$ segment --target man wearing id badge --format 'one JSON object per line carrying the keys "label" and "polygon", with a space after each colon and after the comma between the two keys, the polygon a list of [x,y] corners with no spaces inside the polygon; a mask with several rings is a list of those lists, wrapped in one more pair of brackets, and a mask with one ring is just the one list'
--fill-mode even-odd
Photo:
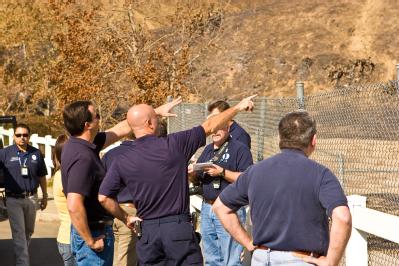
{"label": "man wearing id badge", "polygon": [[[249,166],[253,164],[252,156],[248,146],[238,140],[232,138],[229,133],[229,126],[227,125],[215,133],[211,135],[213,143],[206,146],[196,164],[188,166],[191,177],[199,179],[202,187],[203,195],[203,202],[201,212],[201,229],[204,259],[205,259],[205,265],[241,265],[240,256],[244,248],[234,240],[225,230],[219,220],[212,211],[212,205],[223,189],[236,180],[240,173],[246,170]],[[241,223],[244,224],[246,217],[245,209],[241,208],[238,213]]]}
{"label": "man wearing id badge", "polygon": [[42,191],[43,197],[40,202],[40,209],[43,210],[47,207],[47,195],[46,178],[47,172],[45,163],[41,151],[29,145],[30,130],[28,126],[24,124],[18,124],[15,129],[14,140],[15,144],[0,150],[0,166],[4,171],[5,180],[4,183],[7,200],[6,201],[7,208],[14,246],[16,265],[29,265],[29,255],[28,250],[31,237],[34,231],[37,205],[37,189],[40,185]]}

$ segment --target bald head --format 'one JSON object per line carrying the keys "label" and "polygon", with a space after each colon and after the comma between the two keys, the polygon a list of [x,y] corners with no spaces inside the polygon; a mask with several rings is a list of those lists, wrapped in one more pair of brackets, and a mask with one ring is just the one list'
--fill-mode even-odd
{"label": "bald head", "polygon": [[127,121],[129,125],[132,129],[137,138],[138,138],[144,135],[151,134],[156,134],[157,129],[158,125],[157,116],[154,109],[150,106],[146,104],[133,105],[135,106],[130,108],[127,114]]}

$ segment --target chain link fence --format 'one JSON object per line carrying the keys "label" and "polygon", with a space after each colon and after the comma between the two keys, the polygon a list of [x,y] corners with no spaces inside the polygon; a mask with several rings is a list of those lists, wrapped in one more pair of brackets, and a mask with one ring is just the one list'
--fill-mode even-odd
{"label": "chain link fence", "polygon": [[[342,184],[347,195],[357,194],[367,196],[367,207],[387,213],[399,216],[399,89],[398,82],[393,82],[351,86],[338,88],[332,91],[307,96],[303,98],[289,97],[277,99],[273,98],[257,97],[255,101],[255,110],[251,113],[241,113],[234,119],[251,135],[252,141],[251,150],[255,162],[279,153],[277,125],[282,116],[303,106],[316,119],[318,140],[316,151],[312,156],[313,159],[329,167],[336,175]],[[176,108],[177,118],[170,118],[168,125],[169,132],[174,132],[190,128],[200,124],[208,117],[207,104],[191,104],[185,103]],[[399,245],[384,239],[369,235],[368,239],[369,257],[369,265],[399,265]],[[197,159],[202,150],[197,152]],[[237,102],[229,102],[233,105]]]}

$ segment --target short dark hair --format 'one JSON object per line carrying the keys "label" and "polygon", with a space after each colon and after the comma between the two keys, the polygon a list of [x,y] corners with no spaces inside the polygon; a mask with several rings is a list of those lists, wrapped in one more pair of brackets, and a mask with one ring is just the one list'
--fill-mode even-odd
{"label": "short dark hair", "polygon": [[227,102],[222,100],[219,100],[213,103],[208,106],[208,112],[211,113],[214,109],[218,109],[221,113],[222,112],[230,108],[230,106]]}
{"label": "short dark hair", "polygon": [[30,129],[28,125],[24,123],[18,123],[15,127],[14,131],[16,131],[17,128],[23,128],[27,130],[30,135]]}
{"label": "short dark hair", "polygon": [[316,133],[316,123],[314,119],[305,111],[296,111],[286,114],[280,121],[278,127],[279,134],[280,140],[279,145],[280,149],[286,148],[303,149],[307,147],[311,142],[313,137]]}
{"label": "short dark hair", "polygon": [[85,122],[92,122],[93,119],[92,114],[88,109],[89,106],[94,104],[90,101],[77,101],[68,105],[64,108],[63,113],[64,125],[66,129],[71,136],[76,136],[82,134],[84,130]]}
{"label": "short dark hair", "polygon": [[68,136],[64,134],[63,134],[59,136],[58,136],[55,143],[54,152],[54,158],[53,158],[56,163],[56,169],[59,169],[59,165],[61,164],[61,156],[62,150],[64,145],[68,139]]}

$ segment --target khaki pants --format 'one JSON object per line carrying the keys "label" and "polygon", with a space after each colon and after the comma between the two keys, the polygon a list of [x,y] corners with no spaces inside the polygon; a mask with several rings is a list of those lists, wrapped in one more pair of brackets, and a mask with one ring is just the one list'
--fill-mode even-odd
{"label": "khaki pants", "polygon": [[[117,219],[114,219],[113,230],[115,239],[114,246],[114,255],[113,266],[136,266],[137,263],[136,248],[137,237],[135,233],[124,224],[124,223]],[[136,209],[131,206],[127,206],[126,204],[120,204],[121,208],[127,213],[134,216],[136,215]]]}
{"label": "khaki pants", "polygon": [[16,261],[16,265],[23,265],[25,266],[30,265],[28,249],[31,238],[34,231],[35,222],[37,205],[37,195],[27,198],[23,198],[19,199],[11,197],[7,197],[7,208],[12,235],[14,246],[14,250]]}

